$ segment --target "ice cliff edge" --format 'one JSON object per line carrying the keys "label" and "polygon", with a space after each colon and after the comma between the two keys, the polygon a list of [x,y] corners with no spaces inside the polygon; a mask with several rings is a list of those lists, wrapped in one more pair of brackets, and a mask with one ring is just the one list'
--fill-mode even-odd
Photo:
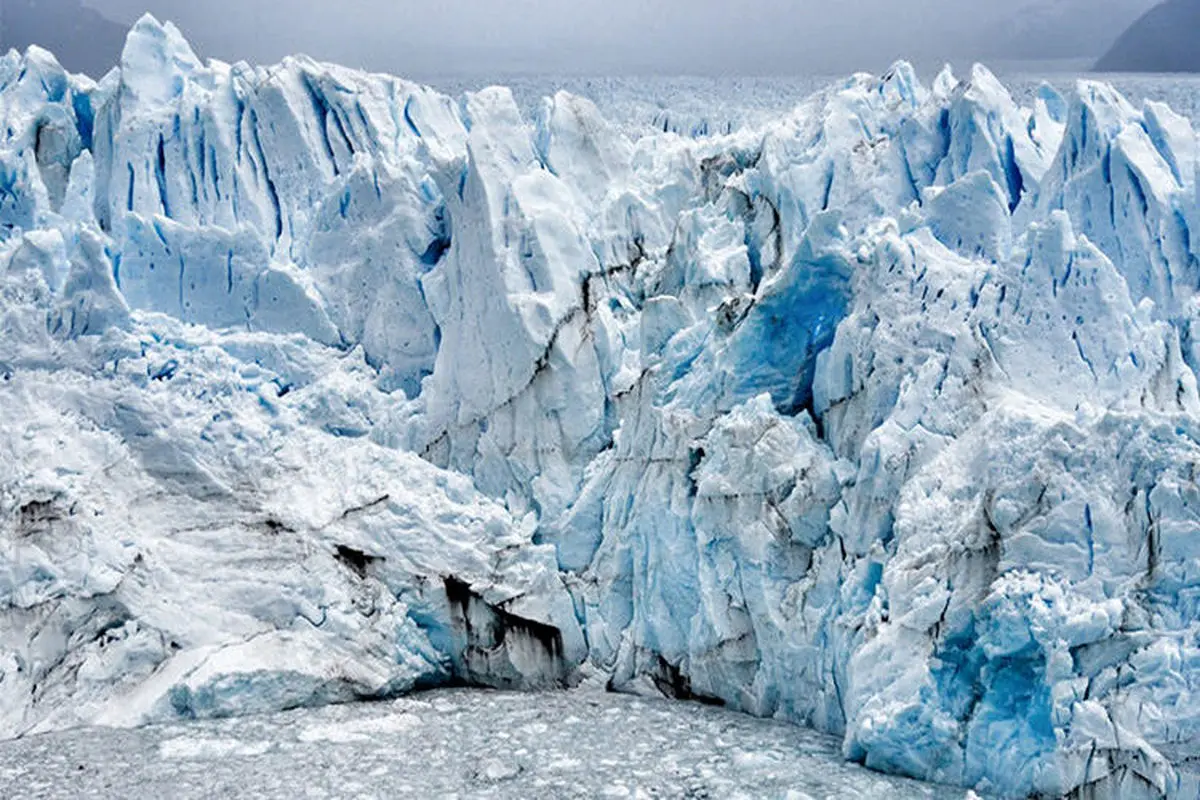
{"label": "ice cliff edge", "polygon": [[199,61],[175,28],[145,17],[131,32],[119,68],[98,82],[66,74],[46,51],[0,56],[0,733],[17,735],[82,723],[133,724],[181,716],[216,716],[389,694],[451,682],[535,688],[600,678],[616,688],[703,699],[844,734],[846,756],[875,768],[1007,795],[1189,796],[1200,746],[1200,452],[1198,139],[1190,123],[1158,104],[1135,108],[1105,84],[1083,83],[1067,98],[1046,89],[1025,109],[984,69],[922,85],[908,66],[835,84],[772,125],[723,137],[623,137],[587,101],[560,93],[527,120],[504,88],[453,99],[404,81],[291,58],[271,69]]}

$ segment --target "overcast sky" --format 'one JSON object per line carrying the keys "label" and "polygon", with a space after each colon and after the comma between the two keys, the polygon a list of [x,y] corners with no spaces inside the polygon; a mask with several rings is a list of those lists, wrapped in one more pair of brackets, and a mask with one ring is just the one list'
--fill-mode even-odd
{"label": "overcast sky", "polygon": [[[320,59],[421,77],[431,75],[524,72],[599,73],[836,73],[857,69],[879,70],[900,57],[922,62],[979,57],[995,59],[1018,54],[1021,26],[1050,41],[1034,53],[1035,57],[1078,34],[1086,40],[1068,55],[1098,57],[1109,42],[1089,43],[1116,35],[1155,0],[84,0],[85,4],[127,25],[147,10],[178,23],[204,56],[272,63],[289,53],[304,52]],[[1039,16],[1020,10],[1029,5]]]}

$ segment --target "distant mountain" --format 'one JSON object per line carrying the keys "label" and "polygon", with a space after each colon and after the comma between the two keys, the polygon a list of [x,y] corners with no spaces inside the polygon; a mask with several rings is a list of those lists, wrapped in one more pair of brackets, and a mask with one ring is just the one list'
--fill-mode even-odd
{"label": "distant mountain", "polygon": [[12,48],[23,50],[33,43],[53,52],[65,68],[74,72],[82,72],[98,79],[118,64],[127,31],[125,27],[108,19],[93,9],[83,6],[80,0],[0,0],[0,55]]}
{"label": "distant mountain", "polygon": [[989,58],[1040,60],[1084,58],[1092,59],[1107,51],[1124,30],[1155,4],[1158,0],[1109,0],[1100,12],[1096,0],[1039,0],[1022,4],[1006,12],[994,25],[989,25],[979,46],[982,56]]}
{"label": "distant mountain", "polygon": [[1108,72],[1200,72],[1200,49],[1197,45],[1197,34],[1200,30],[1200,0],[1169,0],[1152,9],[1139,19],[1120,37],[1112,48],[1096,65],[1096,70]]}

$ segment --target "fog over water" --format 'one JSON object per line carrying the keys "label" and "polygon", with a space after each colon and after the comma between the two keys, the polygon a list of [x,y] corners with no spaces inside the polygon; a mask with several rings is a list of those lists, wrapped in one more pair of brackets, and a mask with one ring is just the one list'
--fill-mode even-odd
{"label": "fog over water", "polygon": [[[297,51],[348,65],[424,78],[442,75],[576,74],[743,75],[784,74],[838,74],[860,69],[879,71],[898,57],[929,65],[944,62],[1073,59],[1075,64],[1090,64],[1153,0],[838,0],[760,0],[754,3],[729,0],[499,0],[205,0],[0,0],[0,47],[24,47],[33,36],[60,52],[68,67],[94,70],[117,59],[119,27],[104,28],[100,15],[125,28],[146,10],[177,23],[205,56],[270,64]],[[99,29],[68,40],[63,32],[91,25]]]}

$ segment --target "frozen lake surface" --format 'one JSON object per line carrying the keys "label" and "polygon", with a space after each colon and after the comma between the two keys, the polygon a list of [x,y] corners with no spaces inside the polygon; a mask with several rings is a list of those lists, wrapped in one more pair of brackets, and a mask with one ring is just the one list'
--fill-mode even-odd
{"label": "frozen lake surface", "polygon": [[301,710],[268,716],[190,723],[131,730],[85,729],[0,743],[0,795],[7,800],[39,798],[289,798],[368,797],[555,798],[575,797],[752,798],[962,798],[963,792],[880,775],[840,761],[838,740],[809,731],[701,705],[584,691],[531,695],[449,689],[390,702]]}

